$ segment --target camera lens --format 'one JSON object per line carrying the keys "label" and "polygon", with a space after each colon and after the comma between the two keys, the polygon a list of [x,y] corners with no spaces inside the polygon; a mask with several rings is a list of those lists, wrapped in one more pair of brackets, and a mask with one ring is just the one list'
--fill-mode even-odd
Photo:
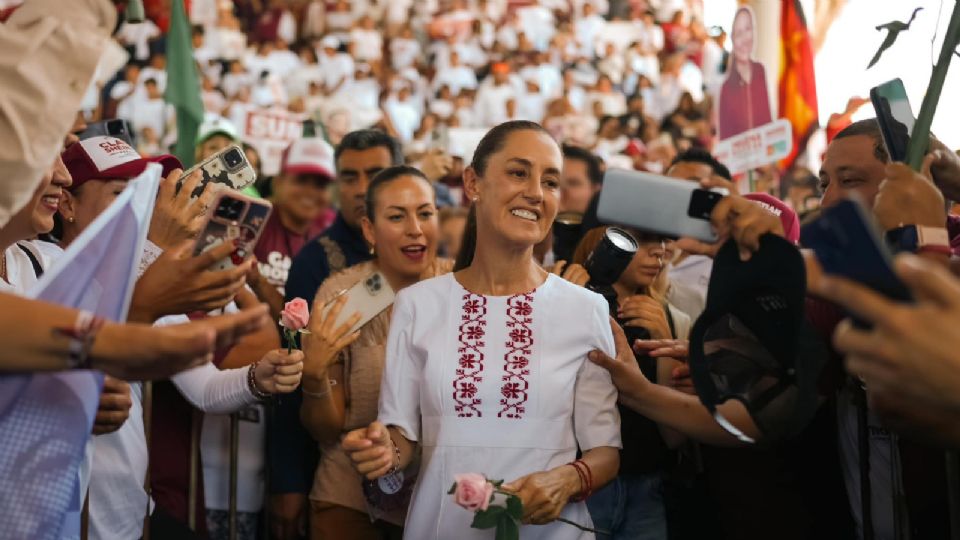
{"label": "camera lens", "polygon": [[601,241],[585,262],[584,268],[591,277],[590,285],[597,287],[611,286],[620,276],[629,264],[638,248],[638,242],[626,231],[616,227],[608,227]]}
{"label": "camera lens", "polygon": [[235,148],[227,152],[224,156],[224,160],[228,168],[231,169],[237,166],[243,162],[243,156],[241,150]]}
{"label": "camera lens", "polygon": [[216,217],[230,221],[237,221],[243,212],[246,203],[242,200],[227,198],[223,198],[218,205],[215,215]]}

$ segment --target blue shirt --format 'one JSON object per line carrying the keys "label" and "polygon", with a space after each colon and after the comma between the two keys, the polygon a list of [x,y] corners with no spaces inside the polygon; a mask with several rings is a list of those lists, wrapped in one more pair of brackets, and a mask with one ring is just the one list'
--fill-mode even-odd
{"label": "blue shirt", "polygon": [[[317,444],[300,422],[302,395],[299,386],[294,392],[278,398],[275,405],[273,416],[267,427],[267,456],[270,478],[270,493],[310,493],[318,456]],[[370,251],[360,231],[350,228],[344,220],[342,214],[338,213],[335,221],[326,231],[307,243],[293,260],[285,290],[285,301],[299,297],[311,304],[320,286],[331,274],[329,262],[321,239],[329,239],[339,247],[345,259],[345,268],[372,259]]]}

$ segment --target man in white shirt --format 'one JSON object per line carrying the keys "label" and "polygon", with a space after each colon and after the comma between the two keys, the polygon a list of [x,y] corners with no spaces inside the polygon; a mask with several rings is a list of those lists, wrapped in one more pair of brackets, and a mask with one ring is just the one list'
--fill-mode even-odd
{"label": "man in white shirt", "polygon": [[358,60],[378,64],[382,58],[383,50],[383,38],[381,32],[376,26],[374,19],[368,15],[364,15],[360,20],[357,27],[351,30],[350,34],[350,38],[353,56]]}
{"label": "man in white shirt", "polygon": [[142,130],[148,127],[162,139],[166,131],[167,122],[173,118],[173,107],[166,103],[156,81],[152,79],[147,79],[144,84],[146,95],[144,99],[136,100],[136,93],[125,101],[133,99],[129,107],[122,107],[125,112],[129,111],[130,116],[129,120],[139,135]]}
{"label": "man in white shirt", "polygon": [[150,55],[149,65],[143,68],[140,73],[138,81],[138,85],[142,87],[148,79],[153,79],[157,84],[159,90],[162,94],[165,90],[167,82],[166,63],[166,56],[162,53],[158,52]]}
{"label": "man in white shirt", "polygon": [[460,94],[461,90],[466,88],[472,90],[477,89],[477,80],[474,71],[461,63],[459,53],[455,51],[450,51],[449,60],[450,65],[444,70],[438,72],[432,84],[432,89],[434,93],[443,85],[448,86],[454,95]]}
{"label": "man in white shirt", "polygon": [[133,48],[133,59],[143,62],[147,60],[150,56],[150,42],[162,36],[160,30],[150,19],[146,19],[141,23],[132,24],[124,22],[118,32],[117,37],[120,42],[125,46]]}
{"label": "man in white shirt", "polygon": [[408,143],[413,140],[413,136],[420,124],[420,115],[412,102],[409,86],[403,85],[394,96],[393,94],[384,102],[384,109],[388,116],[397,134],[397,137],[404,143]]}
{"label": "man in white shirt", "polygon": [[510,67],[505,63],[495,63],[491,69],[491,73],[478,90],[475,107],[477,112],[476,121],[483,127],[492,127],[508,120],[507,102],[516,98],[518,92],[510,80]]}
{"label": "man in white shirt", "polygon": [[529,77],[525,79],[526,86],[525,91],[516,98],[516,110],[515,119],[532,121],[538,123],[542,123],[546,112],[546,100],[540,90],[537,77]]}
{"label": "man in white shirt", "polygon": [[399,71],[413,65],[418,61],[421,54],[421,48],[420,44],[413,36],[412,30],[409,26],[405,26],[399,36],[391,40],[389,45],[392,63],[394,70]]}
{"label": "man in white shirt", "polygon": [[327,36],[320,42],[323,52],[320,56],[318,62],[324,74],[323,84],[325,93],[329,95],[334,95],[352,79],[354,71],[354,59],[348,54],[338,52],[340,41],[332,36]]}
{"label": "man in white shirt", "polygon": [[606,23],[602,16],[596,13],[594,6],[590,3],[584,3],[582,10],[582,17],[576,20],[574,24],[574,34],[579,45],[580,55],[592,60],[595,55],[595,44],[598,38],[601,37]]}

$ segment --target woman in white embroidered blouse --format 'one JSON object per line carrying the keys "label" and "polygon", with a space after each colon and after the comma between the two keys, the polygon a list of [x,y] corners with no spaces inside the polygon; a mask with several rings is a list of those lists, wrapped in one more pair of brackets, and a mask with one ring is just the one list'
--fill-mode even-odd
{"label": "woman in white embroidered blouse", "polygon": [[[416,451],[422,451],[421,471],[405,524],[406,539],[493,538],[493,530],[471,529],[472,513],[454,504],[447,492],[455,474],[474,472],[505,481],[504,488],[517,494],[525,504],[521,539],[591,539],[594,535],[555,521],[558,516],[590,527],[590,517],[583,502],[568,502],[608,482],[618,471],[620,439],[615,389],[607,372],[586,360],[589,351],[615,349],[604,298],[542,270],[533,258],[533,248],[549,231],[557,212],[562,155],[559,146],[541,126],[530,122],[509,122],[492,129],[480,143],[464,176],[464,188],[473,201],[476,217],[475,246],[465,244],[457,265],[462,270],[418,283],[402,291],[395,301],[381,391],[379,421],[348,434],[342,442],[360,472],[373,480],[410,463]],[[573,463],[580,449],[588,473],[581,474]]]}

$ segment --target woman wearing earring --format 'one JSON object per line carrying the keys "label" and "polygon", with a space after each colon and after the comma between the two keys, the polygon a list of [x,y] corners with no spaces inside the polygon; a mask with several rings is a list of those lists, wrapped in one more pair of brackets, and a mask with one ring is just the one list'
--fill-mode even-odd
{"label": "woman wearing earring", "polygon": [[456,474],[475,472],[506,481],[502,489],[515,493],[525,505],[520,536],[525,539],[593,539],[593,534],[554,520],[561,517],[588,527],[592,524],[582,499],[617,475],[620,432],[615,390],[608,373],[586,360],[591,349],[614,350],[606,302],[598,295],[545,272],[534,260],[533,247],[545,237],[557,213],[562,155],[559,146],[539,124],[517,120],[494,127],[480,142],[464,175],[464,188],[473,201],[475,243],[465,239],[458,265],[459,271],[413,285],[397,295],[387,344],[386,367],[380,393],[379,421],[348,433],[341,444],[360,473],[373,480],[389,474],[409,474],[407,467],[422,453],[420,472],[406,520],[405,537],[416,540],[493,538],[493,530],[471,529],[472,513],[456,505],[447,492]]}
{"label": "woman wearing earring", "polygon": [[302,340],[305,357],[305,374],[301,420],[320,445],[321,454],[311,495],[310,537],[314,540],[372,540],[400,538],[414,477],[410,477],[398,494],[384,494],[378,484],[367,482],[353,469],[349,458],[339,446],[340,437],[350,430],[365,426],[377,418],[377,406],[384,363],[388,329],[391,323],[390,308],[385,309],[360,327],[359,332],[348,334],[350,327],[360,321],[358,313],[340,327],[334,324],[347,298],[342,294],[325,317],[322,311],[337,295],[378,272],[397,292],[423,279],[449,272],[453,261],[436,258],[439,230],[434,191],[430,183],[419,170],[404,165],[381,170],[371,182],[366,193],[367,216],[360,221],[365,238],[375,249],[375,260],[354,266],[325,280],[316,295],[309,331]]}

